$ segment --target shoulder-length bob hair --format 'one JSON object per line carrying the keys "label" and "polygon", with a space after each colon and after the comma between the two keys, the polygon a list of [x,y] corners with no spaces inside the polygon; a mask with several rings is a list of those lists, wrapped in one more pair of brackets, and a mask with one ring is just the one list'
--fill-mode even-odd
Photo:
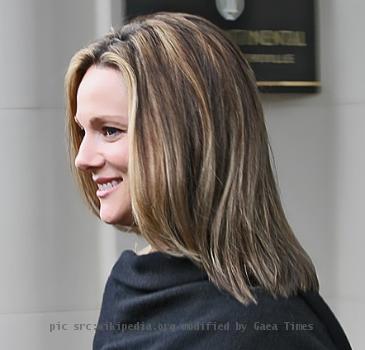
{"label": "shoulder-length bob hair", "polygon": [[[135,223],[134,231],[140,234],[155,248],[173,255],[185,255],[206,271],[211,281],[220,289],[227,291],[242,303],[256,302],[252,287],[259,286],[274,296],[290,296],[300,291],[318,291],[318,282],[313,264],[295,237],[287,221],[280,201],[272,168],[268,138],[253,72],[240,51],[221,30],[205,19],[192,15],[177,13],[158,13],[143,17],[138,17],[117,31],[113,31],[75,54],[70,63],[65,82],[66,88],[69,148],[72,167],[82,139],[82,136],[74,120],[78,87],[86,71],[93,65],[111,67],[122,73],[129,89],[129,172],[132,212]],[[99,216],[99,201],[95,194],[96,188],[90,174],[74,169],[74,173],[88,204],[95,214]]]}

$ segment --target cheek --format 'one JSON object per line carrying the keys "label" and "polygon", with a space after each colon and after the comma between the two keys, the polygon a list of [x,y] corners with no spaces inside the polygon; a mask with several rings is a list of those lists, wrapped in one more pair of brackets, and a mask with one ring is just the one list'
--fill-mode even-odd
{"label": "cheek", "polygon": [[110,155],[110,161],[114,167],[115,167],[125,172],[128,170],[128,162],[129,158],[128,147],[123,146],[117,147],[114,150]]}

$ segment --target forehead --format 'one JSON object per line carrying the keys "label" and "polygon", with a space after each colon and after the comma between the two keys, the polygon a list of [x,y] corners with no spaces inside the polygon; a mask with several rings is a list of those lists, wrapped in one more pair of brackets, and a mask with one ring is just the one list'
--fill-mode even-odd
{"label": "forehead", "polygon": [[128,92],[127,87],[122,75],[118,70],[107,67],[92,66],[86,72],[79,86],[77,93],[77,111],[76,113],[78,120],[91,115],[115,115],[128,116]]}

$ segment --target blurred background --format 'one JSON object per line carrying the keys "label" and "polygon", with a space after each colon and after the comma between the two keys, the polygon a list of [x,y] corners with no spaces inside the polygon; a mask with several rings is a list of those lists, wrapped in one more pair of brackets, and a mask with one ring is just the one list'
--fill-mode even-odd
{"label": "blurred background", "polygon": [[[97,321],[105,282],[112,266],[124,249],[141,250],[147,243],[133,235],[117,232],[111,227],[98,221],[86,208],[71,178],[66,151],[63,78],[72,54],[120,22],[121,0],[0,0],[0,148],[2,193],[0,205],[0,337],[3,349],[90,349],[94,333],[93,326]],[[363,334],[365,308],[364,249],[365,147],[365,46],[362,37],[365,30],[365,2],[358,0],[319,0],[319,47],[322,87],[320,94],[304,95],[261,95],[276,163],[283,202],[290,222],[299,239],[313,259],[318,271],[322,294],[342,324],[354,349],[365,349]]]}

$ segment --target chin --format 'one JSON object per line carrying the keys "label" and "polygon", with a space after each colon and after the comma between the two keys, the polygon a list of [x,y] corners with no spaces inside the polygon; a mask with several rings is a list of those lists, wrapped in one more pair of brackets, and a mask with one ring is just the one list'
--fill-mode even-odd
{"label": "chin", "polygon": [[133,222],[133,218],[131,213],[127,212],[128,213],[109,213],[101,210],[100,213],[100,219],[104,222],[108,224],[116,224],[126,226],[131,226]]}
{"label": "chin", "polygon": [[113,220],[113,218],[104,217],[100,216],[100,218],[104,223],[109,224],[115,224],[115,220]]}

